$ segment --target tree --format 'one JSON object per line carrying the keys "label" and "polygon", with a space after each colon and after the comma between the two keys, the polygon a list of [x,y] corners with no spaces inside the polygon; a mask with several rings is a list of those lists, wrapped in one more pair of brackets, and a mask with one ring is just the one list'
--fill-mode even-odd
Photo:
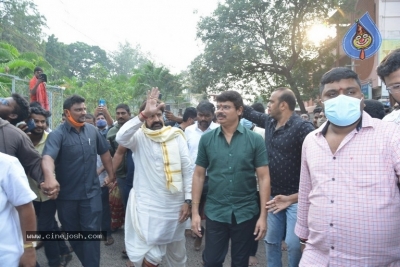
{"label": "tree", "polygon": [[11,1],[0,1],[0,40],[1,40],[14,46],[21,52],[33,52],[40,55],[43,55],[42,38],[44,35],[42,30],[46,25],[46,20],[44,16],[40,15],[39,11],[36,9],[36,5],[31,1],[27,0],[13,0]]}
{"label": "tree", "polygon": [[289,86],[295,94],[301,111],[305,111],[301,95],[313,89],[313,73],[323,71],[332,66],[326,64],[332,56],[324,47],[319,48],[309,42],[306,37],[307,31],[312,24],[322,21],[337,1],[275,0],[270,1],[252,0],[226,0],[225,3],[220,4],[211,16],[203,18],[198,25],[197,35],[205,44],[204,53],[195,59],[192,63],[190,71],[198,83],[196,90],[224,90],[233,86],[240,88],[246,93],[254,93],[255,89],[260,93],[265,93],[273,87],[282,86]]}
{"label": "tree", "polygon": [[162,93],[162,98],[164,102],[171,102],[177,103],[181,98],[182,86],[180,78],[181,77],[171,74],[168,68],[162,66],[158,67],[152,62],[148,62],[140,67],[140,68],[134,71],[134,74],[130,80],[130,83],[133,87],[133,92],[134,106],[139,107],[141,103],[145,98],[147,90],[151,89],[153,87],[158,87]]}
{"label": "tree", "polygon": [[[16,76],[23,79],[29,79],[33,75],[33,71],[36,66],[41,66],[47,69],[51,73],[52,68],[50,64],[41,56],[32,52],[20,53],[17,48],[10,44],[0,42],[0,72],[4,72],[10,75]],[[11,91],[12,83],[11,78],[4,76],[0,76],[0,96],[9,96]]]}
{"label": "tree", "polygon": [[67,45],[63,43],[58,41],[54,34],[49,36],[47,41],[45,45],[45,58],[51,65],[56,67],[56,68],[52,75],[52,80],[61,80],[64,76],[71,77],[71,73],[69,71],[69,59],[70,55],[67,49]]}
{"label": "tree", "polygon": [[106,52],[98,46],[91,46],[85,43],[81,42],[75,42],[67,46],[67,50],[69,54],[68,67],[69,77],[75,76],[80,79],[84,80],[88,78],[90,74],[91,68],[99,64],[109,71],[110,71],[110,61],[107,56]]}
{"label": "tree", "polygon": [[112,64],[114,72],[118,75],[132,76],[134,69],[137,69],[144,64],[149,61],[149,55],[142,52],[139,44],[134,47],[128,42],[123,43],[125,44],[119,43],[119,49],[111,54]]}

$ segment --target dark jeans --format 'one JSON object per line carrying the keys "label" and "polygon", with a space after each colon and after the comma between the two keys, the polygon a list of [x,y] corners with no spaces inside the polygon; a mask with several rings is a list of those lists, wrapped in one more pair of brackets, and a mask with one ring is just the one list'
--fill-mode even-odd
{"label": "dark jeans", "polygon": [[[56,209],[56,202],[53,200],[48,200],[43,202],[33,201],[38,222],[37,227],[38,231],[60,231],[58,224],[55,219]],[[63,240],[61,241],[45,241],[44,244],[45,254],[48,261],[49,266],[60,266],[60,255],[62,255],[70,253],[69,249],[65,241]]]}
{"label": "dark jeans", "polygon": [[206,217],[206,230],[205,239],[206,237],[205,248],[203,255],[204,265],[206,267],[222,267],[229,247],[229,239],[231,239],[231,253],[232,257],[231,264],[232,267],[247,267],[253,241],[255,237],[253,235],[258,216],[255,216],[250,220],[237,224],[235,217],[232,213],[232,224],[213,221]]}
{"label": "dark jeans", "polygon": [[111,215],[109,203],[109,188],[106,186],[105,186],[101,188],[102,190],[102,221],[101,230],[107,232],[107,237],[110,237],[111,235]]}
{"label": "dark jeans", "polygon": [[[56,200],[57,204],[59,218],[65,231],[100,231],[101,227],[102,209],[102,205],[101,194],[89,199],[77,200],[62,200],[58,199]],[[86,267],[100,267],[100,241],[86,241],[69,241],[73,248],[75,253],[81,262],[82,265]]]}

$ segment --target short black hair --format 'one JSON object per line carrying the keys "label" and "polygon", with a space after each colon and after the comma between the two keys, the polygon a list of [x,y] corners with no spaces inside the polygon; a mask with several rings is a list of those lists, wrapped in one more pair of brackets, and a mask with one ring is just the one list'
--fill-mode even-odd
{"label": "short black hair", "polygon": [[31,104],[29,104],[31,108],[34,107],[39,107],[43,108],[43,107],[39,102],[35,101],[31,102],[29,103]]}
{"label": "short black hair", "polygon": [[92,119],[93,121],[94,122],[95,122],[95,118],[94,115],[93,115],[89,113],[88,113],[86,114],[85,115],[85,119]]}
{"label": "short black hair", "polygon": [[296,104],[296,99],[294,94],[292,90],[286,87],[281,87],[274,90],[276,93],[277,91],[282,92],[279,98],[278,97],[279,103],[286,102],[288,105],[290,110],[293,111],[295,110]]}
{"label": "short black hair", "polygon": [[191,118],[193,119],[197,117],[197,112],[196,108],[192,107],[187,107],[184,112],[183,117],[183,122],[187,122],[188,119]]}
{"label": "short black hair", "polygon": [[83,103],[85,102],[85,98],[82,97],[78,95],[74,94],[66,99],[63,104],[63,109],[65,109],[69,110],[74,104],[78,104]]}
{"label": "short black hair", "polygon": [[40,67],[36,66],[34,69],[34,73],[38,71],[42,71],[43,73],[43,69]]}
{"label": "short black hair", "polygon": [[371,99],[366,99],[368,100],[364,100],[365,108],[364,106],[364,111],[368,113],[372,118],[383,119],[385,115],[385,111],[383,103],[377,100]]}
{"label": "short black hair", "polygon": [[224,102],[229,101],[233,103],[237,111],[240,107],[244,107],[243,100],[241,96],[238,92],[231,90],[227,90],[229,91],[225,91],[220,94],[216,96],[216,101],[219,102]]}
{"label": "short black hair", "polygon": [[23,97],[19,94],[17,93],[13,93],[12,96],[13,99],[16,103],[15,107],[12,113],[17,115],[18,116],[14,119],[10,120],[10,122],[12,125],[16,125],[17,123],[25,120],[29,117],[30,113],[30,109],[29,102]]}
{"label": "short black hair", "polygon": [[215,110],[215,105],[207,100],[202,100],[197,106],[196,108],[197,112],[204,113],[209,113],[214,114]]}
{"label": "short black hair", "polygon": [[263,104],[261,103],[255,102],[257,103],[252,104],[251,107],[256,111],[261,113],[265,113],[265,108]]}
{"label": "short black hair", "polygon": [[322,112],[322,107],[315,107],[313,111],[313,115],[314,114]]}
{"label": "short black hair", "polygon": [[123,103],[119,104],[118,104],[115,110],[120,109],[121,109],[121,108],[126,110],[128,114],[129,113],[130,115],[130,109],[128,105]]}
{"label": "short black hair", "polygon": [[377,68],[377,73],[381,80],[386,84],[384,78],[388,76],[392,73],[400,69],[400,48],[399,48],[390,52],[381,62]]}
{"label": "short black hair", "polygon": [[31,114],[41,115],[45,117],[46,119],[50,117],[51,116],[51,112],[44,109],[45,108],[39,107],[32,107],[30,108]]}
{"label": "short black hair", "polygon": [[[100,116],[100,115],[104,116],[104,113],[100,112],[96,115],[96,118]],[[90,113],[90,115],[91,115],[91,114]]]}
{"label": "short black hair", "polygon": [[321,79],[320,86],[320,93],[321,95],[325,85],[330,83],[337,82],[343,79],[353,79],[356,81],[360,88],[361,88],[361,83],[357,73],[350,69],[345,67],[338,67],[330,70],[323,75]]}

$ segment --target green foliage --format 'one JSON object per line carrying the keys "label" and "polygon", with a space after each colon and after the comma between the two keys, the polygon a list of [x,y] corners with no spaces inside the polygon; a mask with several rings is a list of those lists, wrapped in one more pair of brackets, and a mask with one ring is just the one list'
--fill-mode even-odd
{"label": "green foliage", "polygon": [[130,84],[133,85],[133,107],[138,108],[143,100],[146,98],[147,91],[153,87],[158,87],[163,95],[162,100],[169,103],[177,103],[182,100],[179,96],[182,91],[182,86],[179,75],[178,77],[170,73],[168,69],[162,66],[158,67],[152,62],[148,62],[140,67],[139,69],[135,70],[133,75],[130,80]]}
{"label": "green foliage", "polygon": [[327,63],[332,59],[330,53],[323,53],[324,49],[315,46],[307,40],[306,34],[309,27],[327,17],[327,12],[337,3],[335,1],[275,0],[269,1],[251,0],[228,0],[220,4],[211,16],[203,18],[198,25],[197,37],[205,44],[204,53],[196,58],[191,65],[190,72],[196,84],[194,90],[198,92],[206,90],[215,92],[232,88],[241,90],[246,94],[268,94],[273,87],[282,86],[290,87],[294,91],[301,110],[305,110],[301,95],[312,92],[313,81],[309,73],[323,72],[330,67]]}
{"label": "green foliage", "polygon": [[119,47],[117,51],[116,51],[111,54],[113,71],[119,75],[122,75],[127,77],[133,75],[133,71],[141,66],[147,62],[149,55],[144,54],[141,50],[140,44],[134,47],[128,42],[123,43],[125,44],[119,43]]}
{"label": "green foliage", "polygon": [[43,37],[42,28],[46,27],[46,21],[36,8],[36,6],[32,1],[26,0],[14,0],[10,1],[0,1],[0,40],[16,47],[19,52],[26,52],[30,51],[42,55],[43,53],[43,48],[41,44],[41,38]]}
{"label": "green foliage", "polygon": [[45,57],[48,62],[53,66],[55,66],[55,70],[49,78],[52,80],[60,80],[64,77],[71,77],[69,70],[69,52],[67,51],[67,47],[64,43],[58,42],[58,38],[56,38],[54,34],[49,36],[45,46]]}
{"label": "green foliage", "polygon": [[50,72],[51,72],[52,68],[50,64],[41,56],[33,52],[19,53],[17,48],[10,44],[4,43],[0,43],[0,69],[1,69],[9,74],[17,76],[24,79],[32,76],[34,68],[39,65]]}
{"label": "green foliage", "polygon": [[98,64],[102,65],[108,70],[110,70],[110,61],[107,56],[106,52],[98,46],[91,46],[85,43],[81,42],[75,42],[67,46],[67,50],[69,55],[68,66],[69,77],[75,76],[83,80],[87,79],[90,75],[91,69]]}

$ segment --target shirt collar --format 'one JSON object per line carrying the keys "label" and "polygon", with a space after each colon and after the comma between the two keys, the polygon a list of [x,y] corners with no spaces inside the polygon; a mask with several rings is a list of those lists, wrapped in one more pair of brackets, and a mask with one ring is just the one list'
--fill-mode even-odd
{"label": "shirt collar", "polygon": [[[235,132],[238,131],[239,133],[243,133],[244,132],[244,128],[240,122],[239,121],[237,128]],[[216,127],[216,131],[217,135],[222,134],[222,128],[221,126],[217,128]]]}
{"label": "shirt collar", "polygon": [[41,145],[41,144],[45,143],[46,139],[47,139],[48,133],[45,131],[44,131],[41,139],[37,145]]}
{"label": "shirt collar", "polygon": [[[284,127],[288,126],[289,127],[291,126],[293,122],[296,118],[296,117],[300,117],[294,112],[293,112],[289,119],[285,124]],[[273,123],[276,124],[277,122],[277,120],[273,118],[272,119]]]}
{"label": "shirt collar", "polygon": [[[69,120],[65,120],[64,124],[66,128],[66,129],[69,133],[72,129],[76,129],[67,121]],[[83,130],[84,130],[86,125],[86,123],[83,124],[85,125],[80,128]]]}
{"label": "shirt collar", "polygon": [[[374,127],[372,118],[369,114],[364,111],[363,110],[361,119],[358,123],[356,127],[356,131],[359,132],[362,128],[373,127]],[[316,135],[321,134],[324,136],[326,135],[328,128],[330,124],[329,120],[322,124],[325,126],[317,128],[315,132]]]}
{"label": "shirt collar", "polygon": [[[205,132],[210,131],[208,130],[212,130],[218,127],[220,125],[218,125],[212,121],[208,128],[204,131]],[[195,128],[198,132],[199,131],[203,132],[198,126],[198,122],[196,120],[195,124]]]}

